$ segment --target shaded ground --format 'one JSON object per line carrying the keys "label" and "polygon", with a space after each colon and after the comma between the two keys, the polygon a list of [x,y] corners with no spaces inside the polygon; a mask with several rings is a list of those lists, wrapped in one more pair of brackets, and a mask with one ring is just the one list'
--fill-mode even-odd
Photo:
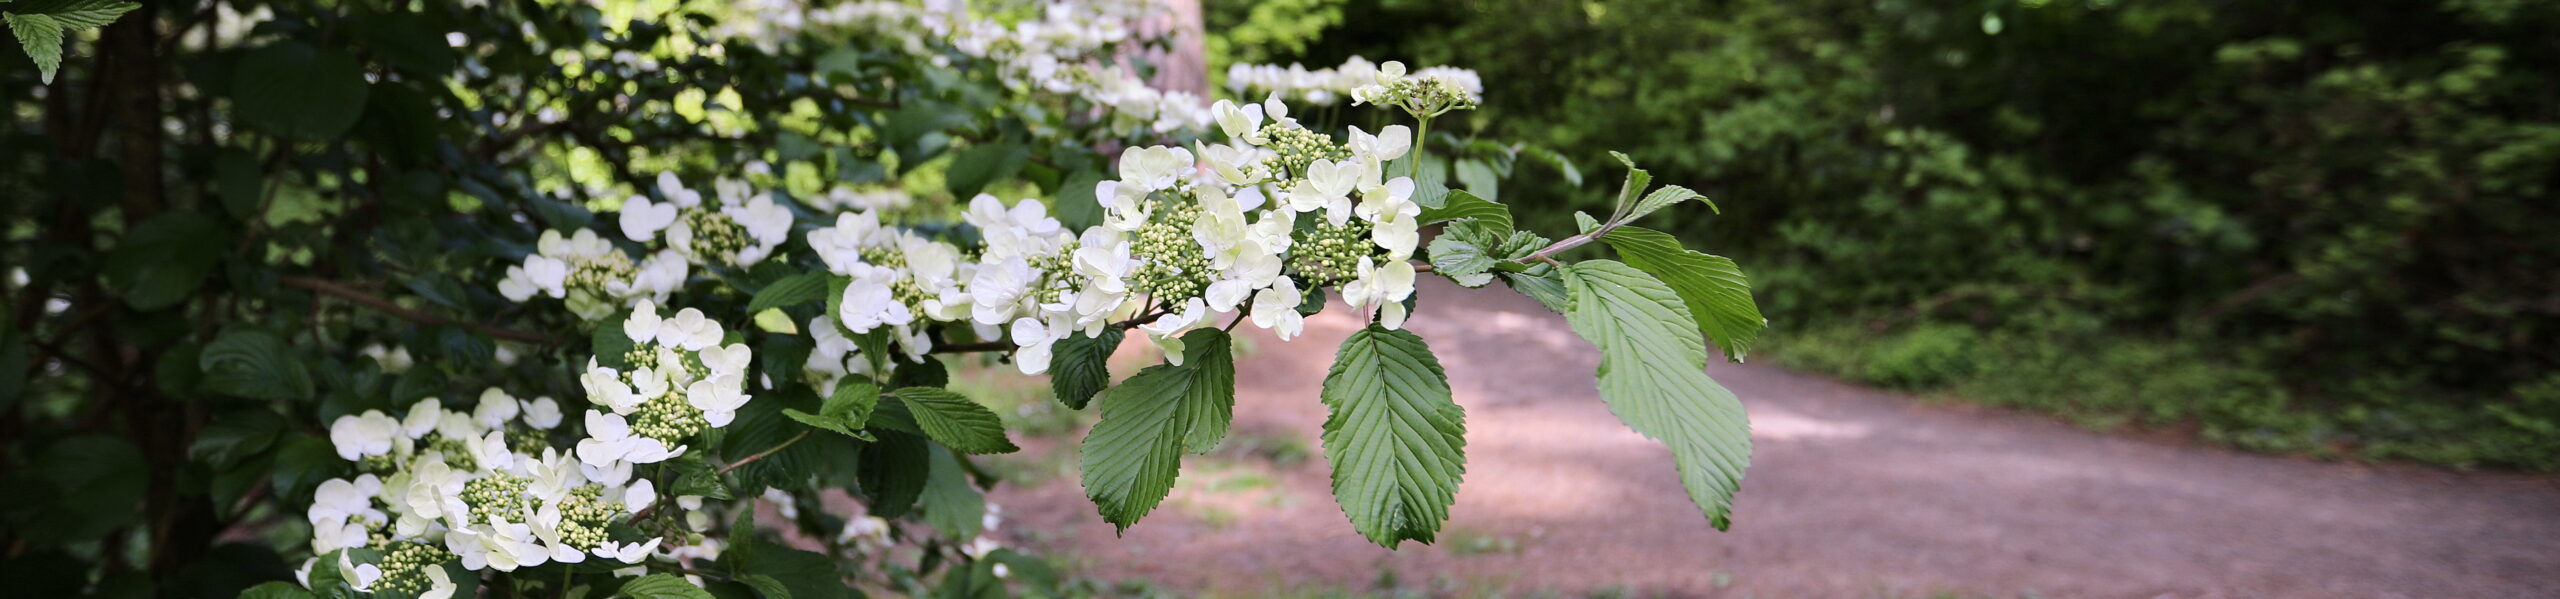
{"label": "shaded ground", "polygon": [[1192,457],[1168,503],[1117,540],[1083,497],[1057,442],[1033,442],[1029,469],[1062,469],[1065,474],[998,492],[1014,540],[1078,564],[1092,577],[1147,579],[1174,589],[1239,595],[1373,589],[1385,572],[1400,588],[1453,596],[1611,593],[1691,597],[1922,597],[1934,595],[2088,597],[2560,597],[2560,478],[2315,462],[2111,437],[2028,416],[1937,405],[1759,365],[1716,364],[1709,373],[1745,398],[1758,447],[1729,534],[1713,531],[1681,492],[1666,451],[1620,426],[1593,392],[1594,353],[1555,315],[1515,293],[1425,284],[1423,315],[1412,324],[1441,357],[1468,418],[1468,474],[1440,544],[1390,552],[1355,535],[1330,497],[1316,435],[1324,414],[1316,392],[1338,342],[1357,326],[1341,309],[1310,320],[1307,337],[1285,345],[1258,335],[1259,352],[1240,362],[1236,437],[1214,457]]}

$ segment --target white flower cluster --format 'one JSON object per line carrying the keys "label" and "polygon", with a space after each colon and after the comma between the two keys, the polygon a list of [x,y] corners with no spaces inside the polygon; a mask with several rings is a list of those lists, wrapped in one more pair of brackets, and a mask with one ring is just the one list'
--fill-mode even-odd
{"label": "white flower cluster", "polygon": [[[312,553],[321,557],[336,552],[338,574],[358,591],[386,590],[448,598],[456,587],[441,564],[457,561],[466,570],[512,571],[553,562],[582,563],[591,558],[635,565],[659,550],[673,555],[692,543],[661,548],[665,537],[619,538],[607,529],[656,503],[660,493],[649,479],[634,476],[634,467],[678,458],[688,450],[683,443],[704,430],[726,426],[749,398],[744,382],[753,355],[744,344],[721,344],[727,332],[692,308],[662,318],[653,302],[641,299],[621,328],[636,344],[625,356],[632,366],[627,372],[591,364],[581,380],[591,403],[604,409],[584,413],[584,435],[564,449],[550,442],[564,419],[560,404],[547,396],[521,401],[494,387],[484,392],[470,412],[449,411],[436,399],[421,400],[399,419],[377,410],[342,417],[330,425],[330,439],[340,457],[355,462],[359,476],[322,482],[307,516],[313,527]],[[677,497],[684,510],[699,510],[701,497]],[[698,511],[686,516],[707,522]]]}
{"label": "white flower cluster", "polygon": [[719,206],[708,205],[699,192],[686,188],[673,173],[661,173],[656,180],[659,193],[665,202],[652,203],[645,195],[627,198],[618,218],[622,231],[632,241],[646,243],[660,241],[696,264],[748,267],[761,261],[787,238],[793,221],[790,210],[774,202],[769,193],[759,193],[743,180],[721,179],[714,183]]}
{"label": "white flower cluster", "polygon": [[932,349],[929,325],[943,323],[970,326],[983,338],[1009,337],[1023,373],[1044,372],[1054,343],[1077,333],[1092,336],[1111,326],[1134,327],[1168,350],[1168,359],[1180,361],[1180,335],[1246,309],[1255,324],[1290,339],[1304,328],[1298,307],[1308,289],[1338,286],[1344,300],[1390,327],[1401,327],[1416,273],[1409,261],[1419,241],[1419,214],[1410,177],[1387,177],[1388,164],[1413,148],[1411,130],[1399,124],[1373,135],[1355,128],[1347,141],[1302,128],[1277,98],[1249,106],[1220,102],[1213,110],[1232,144],[1199,146],[1199,151],[1163,146],[1126,149],[1118,163],[1119,179],[1098,183],[1094,195],[1105,209],[1105,223],[1078,234],[1066,229],[1035,199],[1008,206],[991,196],[974,197],[963,216],[984,244],[975,253],[883,222],[876,211],[840,213],[835,225],[810,232],[807,243],[832,273],[849,278],[833,311],[810,323],[817,345],[807,369],[819,382],[872,368],[847,336],[886,331],[911,360]]}
{"label": "white flower cluster", "polygon": [[661,202],[637,195],[625,200],[617,221],[624,236],[651,249],[636,265],[628,252],[590,230],[581,229],[566,237],[551,229],[543,232],[534,251],[519,265],[508,266],[497,290],[508,299],[522,303],[538,295],[565,300],[571,311],[588,320],[604,319],[634,300],[665,301],[697,267],[749,267],[765,259],[788,238],[794,220],[791,211],[743,181],[726,178],[715,182],[717,206],[686,186],[672,173],[660,173],[656,183]]}
{"label": "white flower cluster", "polygon": [[[1338,67],[1310,70],[1296,63],[1283,67],[1278,65],[1237,63],[1228,67],[1226,84],[1230,91],[1241,97],[1276,95],[1287,100],[1330,106],[1347,98],[1357,99],[1360,89],[1382,85],[1381,70],[1393,70],[1401,75],[1403,66],[1391,60],[1385,67],[1355,55]],[[1471,101],[1480,101],[1483,89],[1482,80],[1474,71],[1457,67],[1438,66],[1419,69],[1405,76],[1416,79],[1446,82],[1451,88],[1460,91]]]}
{"label": "white flower cluster", "polygon": [[606,317],[630,300],[644,298],[663,300],[686,280],[690,265],[683,255],[671,250],[654,253],[635,264],[630,256],[590,230],[581,229],[566,238],[555,230],[545,230],[538,239],[536,252],[527,255],[521,264],[508,266],[496,289],[510,301],[525,302],[538,295],[565,300],[571,311],[589,320]]}
{"label": "white flower cluster", "polygon": [[1044,3],[1037,17],[1001,20],[970,15],[964,3],[931,1],[920,7],[898,2],[850,2],[812,10],[808,22],[864,28],[875,36],[903,41],[904,49],[941,67],[950,61],[931,41],[943,41],[963,57],[990,62],[1000,77],[1017,91],[1075,98],[1107,109],[1101,116],[1111,135],[1160,134],[1193,134],[1207,129],[1206,99],[1187,92],[1154,90],[1119,60],[1125,49],[1158,39],[1142,33],[1137,21],[1164,14],[1168,9],[1163,0],[1100,0]]}

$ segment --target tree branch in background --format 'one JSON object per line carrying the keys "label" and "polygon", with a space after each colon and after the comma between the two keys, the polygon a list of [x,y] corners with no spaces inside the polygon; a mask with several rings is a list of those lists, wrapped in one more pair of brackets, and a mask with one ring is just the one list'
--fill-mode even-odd
{"label": "tree branch in background", "polygon": [[514,330],[484,324],[463,322],[403,307],[392,301],[366,293],[338,282],[306,277],[287,276],[279,279],[283,285],[347,300],[382,313],[425,324],[455,326],[489,335],[496,338],[545,345],[560,345],[564,341],[540,334]]}

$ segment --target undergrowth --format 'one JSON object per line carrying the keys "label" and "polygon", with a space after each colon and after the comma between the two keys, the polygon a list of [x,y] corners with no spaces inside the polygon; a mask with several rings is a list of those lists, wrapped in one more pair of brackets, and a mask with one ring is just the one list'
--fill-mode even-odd
{"label": "undergrowth", "polygon": [[2545,471],[2560,469],[2560,373],[2515,388],[2506,397],[2485,401],[2450,401],[2411,382],[2376,373],[2315,391],[2286,386],[2276,374],[2281,366],[2235,351],[2219,350],[2171,336],[2148,336],[2115,332],[2037,333],[1978,329],[1967,325],[1930,322],[1877,327],[1862,323],[1787,329],[1768,337],[1761,354],[1780,365],[1939,398],[2048,413],[2095,431],[2131,429],[2182,431],[2215,444],[2262,452],[2376,460],[2408,460],[2439,465]]}

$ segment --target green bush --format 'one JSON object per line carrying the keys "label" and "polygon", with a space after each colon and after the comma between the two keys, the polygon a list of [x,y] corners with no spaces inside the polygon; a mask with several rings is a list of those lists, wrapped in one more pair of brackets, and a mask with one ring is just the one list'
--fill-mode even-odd
{"label": "green bush", "polygon": [[[2560,247],[2560,72],[2549,32],[2560,26],[2560,4],[2483,1],[2344,3],[2065,0],[1942,2],[1687,0],[1413,2],[1368,0],[1347,3],[1344,20],[1299,59],[1325,65],[1352,54],[1478,69],[1492,108],[1472,117],[1473,130],[1586,156],[1618,147],[1719,200],[1721,217],[1685,222],[1674,234],[1721,241],[1754,264],[1771,320],[1810,329],[1877,321],[1957,324],[1979,330],[1985,347],[2030,356],[2057,343],[2177,348],[2164,354],[2108,349],[2094,357],[2058,356],[2038,372],[2054,388],[2086,388],[2090,374],[2053,365],[2156,369],[2116,394],[2041,401],[2093,409],[2169,402],[2154,396],[2228,385],[2249,390],[2186,397],[2251,426],[2201,431],[2242,445],[2296,449],[2324,437],[2387,455],[2454,462],[2545,463],[2555,456],[2479,457],[2399,450],[2454,427],[2499,426],[2521,452],[2551,445],[2498,415],[2530,408],[2514,390],[2560,369],[2560,277],[2549,276]],[[1560,223],[1607,200],[1596,194],[1522,180],[1506,196],[1526,223]],[[2200,361],[2194,380],[2160,380],[2177,359]],[[2024,377],[1987,365],[1973,371],[2011,381]],[[2148,408],[2123,415],[2151,423],[2167,416]]]}

